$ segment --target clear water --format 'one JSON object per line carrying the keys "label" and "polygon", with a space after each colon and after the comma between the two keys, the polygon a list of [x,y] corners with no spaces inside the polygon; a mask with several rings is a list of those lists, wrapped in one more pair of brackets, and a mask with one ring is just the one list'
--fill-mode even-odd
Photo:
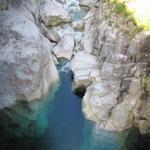
{"label": "clear water", "polygon": [[84,114],[83,116],[81,105],[82,99],[83,98],[76,96],[72,90],[72,86],[71,71],[67,71],[62,68],[60,72],[61,76],[61,83],[58,91],[56,92],[55,97],[51,104],[49,108],[48,114],[49,122],[48,133],[52,134],[51,135],[54,150],[111,150],[119,150],[119,144],[117,139],[117,135],[113,133],[105,132],[104,131],[94,136],[92,132],[93,124],[84,118]]}
{"label": "clear water", "polygon": [[72,21],[82,20],[86,14],[87,12],[87,11],[81,8],[80,8],[79,4],[79,0],[66,0],[66,5],[65,3],[64,7],[69,13]]}

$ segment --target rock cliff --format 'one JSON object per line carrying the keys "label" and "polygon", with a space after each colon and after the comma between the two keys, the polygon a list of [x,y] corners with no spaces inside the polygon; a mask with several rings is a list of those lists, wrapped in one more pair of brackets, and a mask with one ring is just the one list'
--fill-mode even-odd
{"label": "rock cliff", "polygon": [[92,7],[87,15],[84,20],[84,36],[81,41],[79,45],[80,51],[76,53],[72,61],[72,68],[74,75],[75,88],[77,89],[86,88],[86,92],[82,103],[84,113],[87,118],[95,122],[97,128],[105,129],[109,130],[122,131],[129,128],[134,127],[138,127],[141,133],[142,134],[149,133],[150,123],[149,110],[148,112],[149,104],[149,65],[150,35],[149,31],[145,31],[138,27],[131,18],[122,14],[117,14],[115,5],[105,0],[101,0],[98,5]]}
{"label": "rock cliff", "polygon": [[17,100],[22,101],[29,101],[39,99],[49,91],[51,84],[59,80],[58,74],[55,66],[51,52],[52,50],[52,45],[48,39],[42,34],[40,27],[40,22],[38,22],[39,14],[39,10],[38,3],[33,0],[19,0],[7,1],[1,1],[2,11],[0,11],[0,108],[7,107],[17,102]]}

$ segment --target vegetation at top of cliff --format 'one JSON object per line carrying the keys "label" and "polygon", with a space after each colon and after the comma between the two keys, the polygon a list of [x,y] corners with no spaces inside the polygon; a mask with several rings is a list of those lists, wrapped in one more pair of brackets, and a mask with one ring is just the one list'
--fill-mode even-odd
{"label": "vegetation at top of cliff", "polygon": [[145,30],[150,30],[150,0],[111,0],[109,1],[113,3],[114,4],[115,4],[116,13],[125,15],[126,16],[130,17],[133,22],[138,26],[141,28],[143,28]]}
{"label": "vegetation at top of cliff", "polygon": [[144,86],[145,90],[150,97],[150,75],[149,75],[145,77],[144,80]]}

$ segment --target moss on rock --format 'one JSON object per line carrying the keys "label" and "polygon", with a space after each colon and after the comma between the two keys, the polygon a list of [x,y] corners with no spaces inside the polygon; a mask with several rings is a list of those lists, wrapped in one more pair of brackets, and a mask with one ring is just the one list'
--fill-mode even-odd
{"label": "moss on rock", "polygon": [[144,86],[145,90],[150,97],[150,75],[149,75],[145,77],[144,80]]}

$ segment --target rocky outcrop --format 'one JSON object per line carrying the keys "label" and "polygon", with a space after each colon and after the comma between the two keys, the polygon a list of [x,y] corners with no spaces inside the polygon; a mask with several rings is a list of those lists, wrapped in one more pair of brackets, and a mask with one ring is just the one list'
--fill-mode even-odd
{"label": "rocky outcrop", "polygon": [[50,85],[58,80],[58,74],[55,66],[53,60],[51,52],[52,47],[50,41],[46,38],[44,36],[40,31],[36,24],[38,16],[38,12],[36,8],[37,6],[35,2],[30,0],[26,1],[15,0],[10,2],[8,6],[8,10],[0,12],[0,34],[1,32],[0,41],[0,86],[1,84],[0,91],[0,108],[7,107],[13,104],[17,101],[29,101],[39,99],[49,91]]}
{"label": "rocky outcrop", "polygon": [[72,69],[74,74],[74,87],[75,89],[80,88],[85,88],[89,86],[92,82],[93,81],[95,81],[98,76],[99,78],[100,72],[98,67],[98,61],[96,57],[84,51],[82,51],[77,53],[76,53],[72,61],[71,66]]}
{"label": "rocky outcrop", "polygon": [[[74,81],[76,86],[82,87],[82,85],[86,85],[85,88],[87,88],[82,104],[84,113],[87,118],[95,122],[97,128],[100,128],[110,130],[122,131],[128,128],[135,126],[139,128],[141,133],[142,134],[148,133],[150,125],[148,115],[144,116],[143,114],[147,114],[148,110],[146,107],[149,102],[149,97],[143,85],[143,79],[147,73],[149,61],[149,52],[150,46],[148,41],[150,40],[150,33],[142,31],[143,32],[138,33],[136,32],[140,29],[127,17],[116,13],[113,4],[108,3],[105,1],[100,1],[99,8],[93,7],[86,16],[84,20],[84,36],[80,43],[80,47],[84,52],[82,58],[80,56],[81,52],[77,52],[72,62],[73,66],[72,68],[74,75]],[[87,53],[92,57],[96,58],[98,62],[91,67],[93,68],[97,66],[100,73],[96,74],[95,80],[91,80],[90,76],[86,74],[86,81],[84,77],[78,80],[78,71],[83,72],[80,61],[87,60]],[[88,66],[85,70],[89,67],[91,63],[85,63],[84,66]],[[90,71],[90,75],[94,73],[94,69]],[[148,81],[144,79],[145,82]]]}

